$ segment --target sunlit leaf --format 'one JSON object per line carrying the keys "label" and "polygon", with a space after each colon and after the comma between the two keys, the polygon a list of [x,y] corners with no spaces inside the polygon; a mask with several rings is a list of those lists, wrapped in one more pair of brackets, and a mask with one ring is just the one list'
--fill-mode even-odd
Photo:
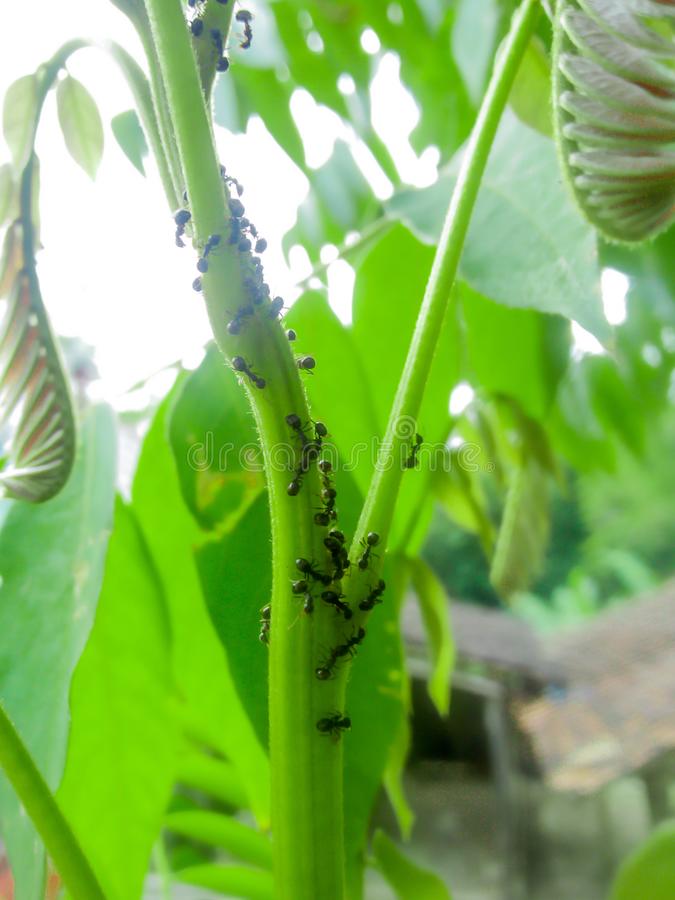
{"label": "sunlit leaf", "polygon": [[[49,786],[55,790],[60,781],[65,759],[68,730],[68,701],[71,676],[91,628],[102,579],[106,549],[112,521],[115,468],[115,430],[112,414],[107,407],[98,407],[89,411],[82,424],[81,445],[71,478],[63,492],[40,506],[14,502],[5,516],[0,541],[0,697]],[[0,780],[0,800],[3,835],[15,878],[17,895],[26,900],[43,900],[44,854],[35,832],[5,781]],[[39,547],[39,566],[35,563]]]}
{"label": "sunlit leaf", "polygon": [[135,110],[129,110],[115,116],[111,121],[111,128],[114,136],[123,152],[132,164],[141,174],[145,176],[144,159],[149,152],[144,133]]}
{"label": "sunlit leaf", "polygon": [[118,500],[106,562],[104,580],[93,629],[73,677],[70,704],[72,722],[65,773],[57,797],[109,897],[123,899],[140,896],[152,851],[173,784],[178,733],[173,703],[169,622],[160,583],[131,512]]}
{"label": "sunlit leaf", "polygon": [[[239,701],[224,652],[209,617],[192,551],[200,541],[201,533],[181,497],[176,467],[169,443],[167,421],[169,410],[182,388],[178,385],[160,407],[144,441],[133,485],[133,510],[141,527],[157,571],[163,583],[171,622],[174,677],[184,705],[180,712],[188,719],[190,728],[205,743],[228,757],[244,787],[251,808],[262,826],[269,824],[269,770],[267,758]],[[214,793],[225,776],[222,764],[213,759],[205,777],[202,765],[199,770],[208,782],[197,785]]]}
{"label": "sunlit leaf", "polygon": [[[460,265],[460,276],[475,290],[494,301],[509,306],[560,314],[576,320],[603,341],[610,333],[600,302],[599,269],[594,231],[580,216],[559,177],[555,146],[541,135],[523,125],[512,115],[506,114],[502,121],[481,188]],[[401,191],[387,204],[390,211],[412,227],[423,240],[434,244],[438,239],[456,176],[458,161],[457,157],[433,188]]]}
{"label": "sunlit leaf", "polygon": [[3,113],[3,132],[11,153],[15,171],[20,172],[28,160],[33,140],[38,101],[38,83],[36,75],[27,75],[21,77],[10,85],[5,94]]}
{"label": "sunlit leaf", "polygon": [[67,76],[58,83],[57,92],[57,106],[59,120],[67,147],[72,157],[93,180],[95,176],[102,157],[104,139],[102,122],[96,103],[82,83],[71,76]]}

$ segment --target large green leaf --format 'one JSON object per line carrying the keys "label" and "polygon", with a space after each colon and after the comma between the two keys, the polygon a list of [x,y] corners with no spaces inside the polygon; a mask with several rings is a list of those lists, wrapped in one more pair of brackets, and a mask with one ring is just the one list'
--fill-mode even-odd
{"label": "large green leaf", "polygon": [[169,623],[161,585],[130,509],[118,500],[99,605],[90,638],[75,671],[71,691],[71,729],[65,774],[57,797],[108,897],[118,900],[140,897],[151,853],[173,785],[179,732],[173,702]]}
{"label": "large green leaf", "polygon": [[221,539],[208,542],[197,550],[196,558],[205,598],[213,623],[226,651],[229,665],[237,692],[263,746],[267,746],[268,723],[267,706],[267,647],[257,639],[260,629],[260,609],[270,601],[272,576],[267,497],[265,493],[257,499],[242,518],[235,529]]}
{"label": "large green leaf", "polygon": [[174,677],[183,702],[182,709],[192,731],[230,759],[245,787],[249,803],[262,826],[269,824],[269,770],[266,756],[239,701],[223,649],[210,621],[193,556],[193,549],[199,542],[201,535],[181,496],[176,467],[168,441],[167,422],[170,408],[182,388],[178,385],[159,409],[144,441],[133,486],[133,510],[139,522],[159,575],[163,583],[171,622]]}
{"label": "large green leaf", "polygon": [[[367,636],[362,645],[350,676],[347,697],[347,708],[352,721],[352,732],[345,744],[345,848],[349,897],[361,898],[363,870],[363,850],[375,801],[384,779],[388,775],[390,793],[393,780],[400,776],[400,771],[388,771],[396,739],[400,735],[406,713],[407,687],[398,617],[404,590],[407,583],[406,568],[399,565],[389,565],[385,570],[387,588],[382,605],[376,607],[367,624]],[[405,807],[400,792],[397,788],[393,792],[399,804],[399,813]]]}
{"label": "large green leaf", "polygon": [[371,446],[378,429],[377,418],[371,394],[371,386],[359,351],[350,330],[341,324],[330,308],[324,295],[317,292],[305,293],[294,305],[285,320],[297,332],[297,351],[311,353],[319,362],[315,378],[307,379],[307,388],[312,408],[312,415],[327,425],[331,440],[337,445],[344,465],[352,474],[364,495],[373,470]]}
{"label": "large green leaf", "polygon": [[232,527],[264,487],[261,458],[254,424],[246,398],[237,383],[237,377],[224,361],[222,355],[215,345],[211,345],[202,363],[184,382],[171,414],[169,429],[182,493],[188,507],[203,528]]}
{"label": "large green leaf", "polygon": [[511,90],[509,100],[511,107],[520,120],[547,137],[553,137],[552,107],[550,98],[551,90],[551,65],[543,44],[538,37],[534,37],[523,55],[517,75]]}
{"label": "large green leaf", "polygon": [[377,830],[373,843],[374,856],[379,869],[394,890],[397,900],[451,900],[450,892],[439,877],[411,861],[383,831]]}
{"label": "large green leaf", "polygon": [[71,76],[67,76],[58,83],[57,92],[57,106],[59,120],[67,147],[72,157],[93,180],[102,157],[104,139],[102,122],[96,103],[85,87]]}
{"label": "large green leaf", "polygon": [[[375,407],[380,440],[383,434],[409,347],[434,254],[401,226],[396,226],[375,244],[358,269],[354,299],[354,343],[360,354]],[[401,423],[412,437],[416,431],[422,434],[431,450],[443,450],[450,426],[448,412],[449,395],[458,378],[460,362],[456,303],[450,302],[438,342],[417,423]],[[424,512],[421,505],[428,497],[427,469],[423,466],[418,470],[411,470],[404,476],[392,533],[392,546],[398,547],[409,538],[411,518],[424,520],[430,513],[430,507]]]}
{"label": "large green leaf", "polygon": [[508,308],[484,298],[466,285],[461,285],[460,291],[467,359],[466,376],[474,387],[514,397],[531,417],[542,418],[548,412],[569,359],[570,332],[569,323],[561,317],[543,314],[536,311]]}
{"label": "large green leaf", "polygon": [[675,895],[675,821],[670,820],[657,827],[648,839],[624,861],[617,874],[611,892],[611,900],[671,900]]}
{"label": "large green leaf", "polygon": [[[507,113],[500,127],[481,188],[460,265],[461,276],[478,292],[504,305],[561,314],[578,322],[604,341],[610,334],[600,301],[599,270],[594,231],[580,216],[560,179],[555,149],[551,142],[520,123],[513,115]],[[456,157],[438,182],[430,189],[401,191],[387,204],[391,213],[410,225],[424,241],[437,243],[460,160]]]}
{"label": "large green leaf", "polygon": [[[65,489],[57,497],[38,506],[14,502],[6,515],[0,537],[0,698],[50,787],[55,790],[63,772],[68,732],[68,694],[72,673],[86,641],[92,623],[102,579],[106,548],[112,521],[115,463],[115,429],[112,414],[106,406],[90,410],[82,423],[81,444],[72,475]],[[17,895],[24,900],[41,900],[44,888],[44,853],[34,830],[4,779],[0,779],[0,826],[15,877]]]}

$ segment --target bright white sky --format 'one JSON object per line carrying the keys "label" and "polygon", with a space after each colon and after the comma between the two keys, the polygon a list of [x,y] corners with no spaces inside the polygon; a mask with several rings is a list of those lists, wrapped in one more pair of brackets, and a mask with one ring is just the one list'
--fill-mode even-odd
{"label": "bright white sky", "polygon": [[[196,361],[210,332],[200,298],[189,288],[196,272],[193,252],[174,248],[172,220],[150,161],[148,178],[143,178],[128,164],[107,126],[113,116],[133,106],[130,93],[113,63],[97,50],[79,52],[69,64],[69,72],[84,82],[97,100],[107,130],[104,158],[95,183],[67,155],[58,125],[53,95],[48,101],[39,131],[38,150],[42,165],[42,250],[38,259],[44,297],[57,333],[77,336],[94,346],[102,380],[97,393],[115,402],[134,383],[175,360]],[[304,176],[277,147],[259,121],[253,121],[246,136],[234,136],[218,128],[220,157],[244,184],[247,211],[270,242],[264,261],[273,291],[292,300],[295,283],[308,274],[307,257],[299,247],[291,255],[290,269],[281,252],[281,237],[295,221],[296,210],[309,188]],[[0,29],[0,104],[7,86],[19,76],[31,72],[65,41],[76,36],[116,39],[140,59],[138,40],[124,16],[106,0],[69,0],[67,4],[44,0],[32,0],[29,15],[39,28],[18,27],[28,8],[14,5],[15,25]],[[436,176],[436,153],[430,148],[418,160],[407,139],[418,118],[415,104],[399,82],[397,58],[389,54],[382,58],[372,87],[376,127],[389,145],[406,182],[421,185],[432,183]],[[310,95],[298,91],[291,106],[305,140],[309,164],[317,167],[329,157],[336,135],[349,140],[357,160],[379,196],[388,196],[391,187],[368,154],[328,110],[317,110]],[[335,262],[328,273],[331,303],[344,320],[349,321],[353,273],[347,263]],[[368,31],[363,34],[362,47],[373,55],[380,49],[376,34]],[[4,142],[0,146],[0,164],[9,158]],[[350,85],[343,78],[340,88],[349,93]],[[331,259],[331,248],[325,248],[324,259]]]}

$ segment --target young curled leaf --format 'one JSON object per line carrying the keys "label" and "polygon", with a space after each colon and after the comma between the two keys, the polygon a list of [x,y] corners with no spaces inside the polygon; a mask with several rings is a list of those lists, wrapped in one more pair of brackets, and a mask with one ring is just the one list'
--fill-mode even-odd
{"label": "young curled leaf", "polygon": [[577,201],[592,224],[611,240],[640,243],[667,228],[675,219],[675,67],[675,6],[654,0],[559,0],[556,11],[554,51],[554,99],[556,134],[567,176]]}
{"label": "young curled leaf", "polygon": [[22,269],[16,278],[0,327],[0,428],[15,420],[5,467],[0,470],[0,490],[7,496],[35,502],[45,501],[59,492],[69,477],[75,454],[75,427],[70,395],[57,347],[46,316],[36,278]]}

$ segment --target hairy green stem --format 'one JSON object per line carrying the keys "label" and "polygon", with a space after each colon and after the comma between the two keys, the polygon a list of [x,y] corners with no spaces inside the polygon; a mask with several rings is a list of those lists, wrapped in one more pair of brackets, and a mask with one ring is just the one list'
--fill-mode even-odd
{"label": "hairy green stem", "polygon": [[0,764],[23,806],[39,833],[56,868],[74,900],[105,900],[105,894],[69,825],[31,756],[2,706],[0,704]]}
{"label": "hairy green stem", "polygon": [[322,543],[323,531],[312,522],[320,485],[314,466],[304,475],[301,492],[292,498],[286,491],[292,476],[277,457],[277,449],[292,447],[296,466],[300,455],[297,438],[284,420],[290,412],[309,422],[307,402],[292,351],[277,318],[266,315],[270,303],[259,307],[239,335],[229,334],[227,324],[249,300],[245,287],[246,255],[227,242],[230,231],[227,188],[223,183],[194,51],[178,0],[145,0],[191,209],[194,241],[199,249],[213,233],[224,236],[217,252],[210,255],[208,272],[203,275],[203,290],[214,336],[227,359],[241,355],[267,383],[260,391],[244,379],[258,427],[266,467],[273,542],[272,616],[269,667],[270,744],[275,892],[280,900],[343,900],[342,744],[320,735],[315,724],[339,705],[343,688],[338,682],[320,682],[314,675],[322,647],[335,645],[335,612],[320,602],[312,615],[302,615],[299,601],[291,595],[290,581],[299,577],[294,560],[301,556],[327,565],[327,553]]}
{"label": "hairy green stem", "polygon": [[[446,217],[400,383],[393,404],[383,444],[383,451],[371,483],[352,546],[352,559],[361,553],[361,543],[370,531],[378,532],[383,545],[392,519],[404,468],[401,461],[410,445],[432,363],[478,193],[497,129],[521,60],[533,32],[539,10],[539,0],[525,0],[514,15],[510,30],[498,54],[489,84],[467,146]],[[357,573],[350,585],[350,594],[363,592],[366,580],[371,581],[375,564],[369,573]]]}

